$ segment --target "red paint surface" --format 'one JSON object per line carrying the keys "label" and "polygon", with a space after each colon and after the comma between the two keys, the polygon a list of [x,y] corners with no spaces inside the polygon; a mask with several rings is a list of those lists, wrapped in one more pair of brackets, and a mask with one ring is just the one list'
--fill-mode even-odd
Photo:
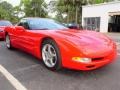
{"label": "red paint surface", "polygon": [[[114,42],[106,36],[100,33],[92,31],[80,30],[29,30],[21,31],[23,30],[18,30],[14,27],[7,27],[6,30],[10,36],[12,46],[13,46],[29,53],[35,56],[41,60],[41,43],[44,38],[48,37],[53,39],[57,44],[60,50],[61,55],[62,59],[62,66],[67,68],[81,70],[90,70],[98,68],[103,66],[113,61],[116,55],[116,46]],[[77,57],[90,58],[95,59],[90,63],[86,63],[88,64],[73,61],[72,58],[73,57]],[[99,60],[97,60],[97,58],[102,58]]]}
{"label": "red paint surface", "polygon": [[0,26],[0,30],[3,32],[0,32],[0,39],[4,39],[5,37],[5,33],[4,29],[5,31],[5,26]]}

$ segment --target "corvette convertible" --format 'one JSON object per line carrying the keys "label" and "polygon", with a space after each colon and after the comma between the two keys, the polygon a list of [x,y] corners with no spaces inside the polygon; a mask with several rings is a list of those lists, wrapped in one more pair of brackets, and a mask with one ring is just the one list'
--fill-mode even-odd
{"label": "corvette convertible", "polygon": [[5,31],[4,30],[6,26],[12,26],[11,22],[6,20],[0,20],[0,39],[5,39]]}
{"label": "corvette convertible", "polygon": [[78,70],[92,70],[106,65],[113,61],[116,55],[116,46],[114,42],[109,38],[103,34],[97,32],[86,30],[81,30],[69,29],[58,22],[55,21],[50,19],[42,18],[23,18],[17,25],[17,26],[6,27],[5,32],[6,30],[6,35],[5,33],[6,39],[6,45],[8,49],[16,48],[20,50],[22,50],[36,57],[40,60],[42,60],[44,64],[48,69],[53,70],[58,70],[62,68],[66,68]]}

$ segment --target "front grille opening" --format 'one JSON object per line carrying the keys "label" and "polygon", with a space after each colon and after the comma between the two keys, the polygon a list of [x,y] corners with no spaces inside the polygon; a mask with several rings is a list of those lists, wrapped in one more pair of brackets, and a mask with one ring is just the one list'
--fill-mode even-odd
{"label": "front grille opening", "polygon": [[96,66],[94,65],[90,65],[85,67],[89,68],[94,68]]}
{"label": "front grille opening", "polygon": [[103,58],[105,57],[101,57],[99,58],[92,58],[92,61],[97,61],[105,59]]}

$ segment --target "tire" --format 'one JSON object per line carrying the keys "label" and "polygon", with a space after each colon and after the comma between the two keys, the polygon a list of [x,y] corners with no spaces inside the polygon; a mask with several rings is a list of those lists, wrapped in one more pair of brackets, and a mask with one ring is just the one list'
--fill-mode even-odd
{"label": "tire", "polygon": [[61,58],[60,51],[56,43],[54,43],[56,42],[50,39],[46,39],[48,40],[43,41],[41,50],[42,58],[44,65],[49,69],[53,71],[59,70],[62,68],[61,65],[62,67],[61,62]]}
{"label": "tire", "polygon": [[11,43],[10,36],[7,34],[5,38],[6,46],[8,49],[12,49]]}

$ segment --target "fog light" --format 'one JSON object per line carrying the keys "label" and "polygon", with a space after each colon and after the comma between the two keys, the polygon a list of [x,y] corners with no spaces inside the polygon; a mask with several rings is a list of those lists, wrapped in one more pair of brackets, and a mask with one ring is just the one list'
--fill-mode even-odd
{"label": "fog light", "polygon": [[78,62],[86,63],[90,63],[92,61],[91,58],[83,58],[77,57],[73,57],[72,60]]}

